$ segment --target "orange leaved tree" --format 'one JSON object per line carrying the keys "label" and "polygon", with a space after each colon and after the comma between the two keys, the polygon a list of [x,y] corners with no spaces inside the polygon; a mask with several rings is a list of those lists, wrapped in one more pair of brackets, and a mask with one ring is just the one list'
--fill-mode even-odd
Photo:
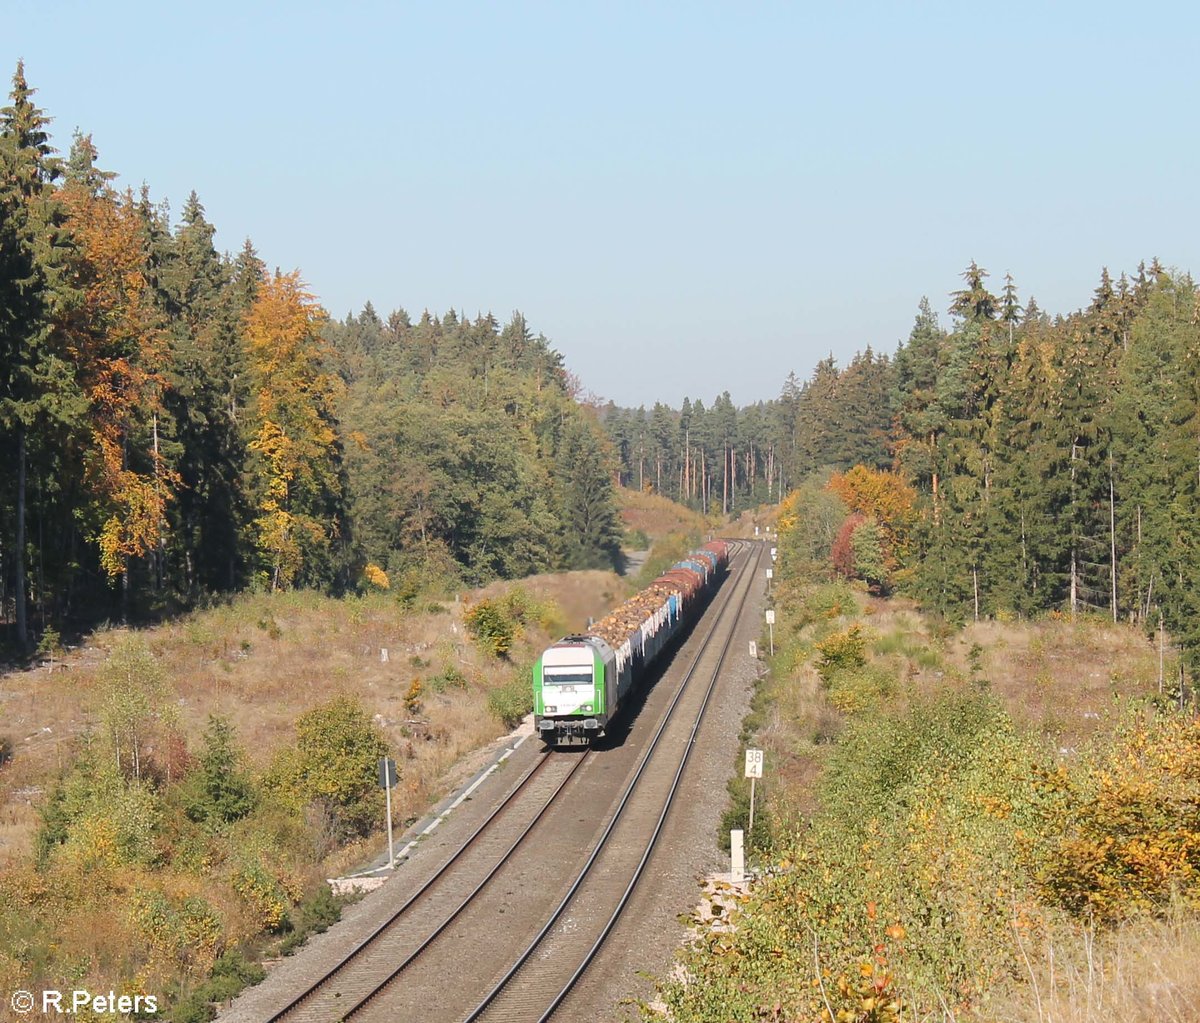
{"label": "orange leaved tree", "polygon": [[877,524],[884,540],[884,556],[891,570],[902,560],[916,515],[915,510],[916,492],[900,474],[857,465],[844,473],[836,473],[830,479],[826,488],[841,498],[852,513],[860,513]]}
{"label": "orange leaved tree", "polygon": [[[160,554],[166,527],[166,509],[181,482],[164,455],[160,427],[166,383],[167,344],[147,276],[141,216],[130,192],[117,195],[105,182],[108,176],[94,171],[70,175],[61,195],[74,245],[71,272],[81,300],[66,316],[66,334],[88,409],[88,433],[83,454],[85,478],[94,500],[95,536],[102,566],[110,578],[127,578],[130,559]],[[85,155],[94,156],[89,140],[83,139]]]}

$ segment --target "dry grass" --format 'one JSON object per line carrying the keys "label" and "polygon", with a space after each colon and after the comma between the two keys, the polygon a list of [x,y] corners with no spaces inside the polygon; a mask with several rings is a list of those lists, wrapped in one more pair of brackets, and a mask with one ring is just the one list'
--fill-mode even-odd
{"label": "dry grass", "polygon": [[[980,622],[947,636],[905,600],[866,600],[862,623],[868,634],[871,660],[888,664],[900,681],[894,706],[899,712],[909,701],[951,688],[985,684],[1015,719],[1040,732],[1064,756],[1123,721],[1130,698],[1157,692],[1158,661],[1155,646],[1133,627],[1087,618],[1019,623]],[[1045,931],[1045,943],[1023,947],[1027,973],[995,988],[991,1006],[972,1017],[1016,1023],[1200,1022],[1200,919],[1181,911],[1168,921],[1141,920],[1099,937],[1063,919]],[[769,794],[775,814],[785,820],[813,811],[813,792],[825,753],[843,718],[829,703],[810,664],[801,664],[788,678],[769,681],[771,703],[762,710],[756,738],[771,752],[773,773]],[[847,622],[839,619],[827,627],[844,628]]]}
{"label": "dry grass", "polygon": [[[356,696],[375,717],[400,761],[402,780],[396,792],[398,821],[416,817],[444,791],[449,770],[466,755],[498,736],[503,729],[487,707],[487,691],[510,680],[550,640],[609,609],[620,592],[620,579],[613,573],[583,572],[532,578],[519,583],[538,599],[557,607],[545,629],[532,629],[522,638],[508,663],[487,657],[471,642],[462,622],[462,601],[451,601],[407,611],[386,593],[361,599],[333,600],[310,592],[241,596],[227,606],[196,613],[143,634],[168,675],[172,689],[170,705],[194,751],[212,713],[230,717],[253,766],[262,769],[282,745],[293,742],[295,718],[314,706],[344,692]],[[113,629],[92,634],[52,675],[43,670],[12,672],[0,677],[0,735],[13,741],[14,758],[0,770],[0,870],[12,865],[30,850],[43,795],[71,758],[80,736],[100,725],[95,691],[100,667],[127,630]],[[436,692],[429,682],[450,668],[465,677],[465,686]],[[414,678],[425,684],[418,712],[410,713],[403,701]],[[486,593],[494,596],[513,584],[493,584]],[[482,591],[461,595],[469,600],[480,598]]]}
{"label": "dry grass", "polygon": [[877,654],[892,660],[908,693],[919,694],[958,685],[985,684],[1015,719],[1050,736],[1062,752],[1069,753],[1097,732],[1108,729],[1128,698],[1156,693],[1158,664],[1155,646],[1133,626],[1091,618],[1006,623],[991,621],[973,623],[948,637],[937,635],[909,601],[872,599],[867,606],[867,624],[874,638]]}
{"label": "dry grass", "polygon": [[1007,999],[997,1013],[997,1019],[1024,1023],[1193,1023],[1200,1018],[1200,971],[1195,964],[1200,947],[1200,920],[1182,914],[1169,921],[1148,920],[1131,923],[1101,940],[1089,931],[1081,931],[1073,941],[1029,951],[1029,978],[1019,1000]]}
{"label": "dry grass", "polygon": [[618,492],[618,501],[622,522],[629,531],[642,531],[651,541],[673,534],[704,531],[707,527],[703,516],[661,495],[635,490],[621,488]]}

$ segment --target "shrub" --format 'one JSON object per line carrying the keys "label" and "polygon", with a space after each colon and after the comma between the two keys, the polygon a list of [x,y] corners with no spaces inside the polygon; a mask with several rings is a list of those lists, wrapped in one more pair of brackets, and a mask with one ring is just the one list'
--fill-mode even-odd
{"label": "shrub", "polygon": [[382,814],[382,794],[377,785],[378,761],[387,754],[387,744],[381,732],[357,700],[347,696],[339,696],[325,704],[317,706],[298,719],[296,744],[279,751],[264,782],[282,802],[289,803],[298,809],[316,800],[325,807],[334,822],[336,833],[342,839],[366,835],[377,826]]}
{"label": "shrub", "polygon": [[1131,729],[1109,748],[1089,754],[1086,762],[1073,772],[1061,765],[1040,771],[1038,781],[1043,841],[1047,851],[1037,873],[1045,897],[1082,918],[1111,922],[1144,911],[1162,911],[1176,894],[1195,905],[1200,904],[1200,720],[1170,715]]}
{"label": "shrub", "polygon": [[469,632],[486,652],[497,657],[506,658],[515,639],[516,623],[506,613],[498,601],[484,600],[471,606],[463,615]]}
{"label": "shrub", "polygon": [[528,714],[533,710],[532,684],[528,681],[529,673],[518,672],[516,676],[500,686],[491,689],[488,694],[488,705],[490,710],[501,722],[505,727],[513,728]]}
{"label": "shrub", "polygon": [[471,606],[463,614],[469,632],[486,652],[501,658],[507,658],[516,639],[523,633],[525,626],[533,622],[546,623],[550,617],[550,609],[532,599],[522,587],[513,587],[503,597],[482,600]]}
{"label": "shrub", "polygon": [[896,678],[888,669],[879,665],[866,665],[857,668],[836,672],[829,686],[829,698],[834,707],[843,713],[852,714],[873,708],[896,692]]}
{"label": "shrub", "polygon": [[390,587],[390,581],[385,571],[377,565],[373,563],[368,563],[365,567],[363,573],[364,580],[368,586],[378,590],[388,590]]}
{"label": "shrub", "polygon": [[244,817],[252,811],[257,801],[257,794],[251,778],[242,769],[242,752],[235,744],[233,727],[227,719],[210,715],[209,725],[204,737],[205,747],[199,759],[199,767],[188,779],[185,811],[189,819],[215,829],[220,829]]}
{"label": "shrub", "polygon": [[816,667],[818,674],[827,686],[831,684],[835,676],[839,673],[860,669],[866,665],[866,641],[861,628],[858,624],[853,624],[846,630],[832,634],[815,645],[819,656]]}
{"label": "shrub", "polygon": [[290,929],[280,946],[280,954],[289,955],[305,942],[311,934],[322,933],[340,919],[342,910],[348,899],[335,897],[327,884],[321,884],[314,892],[299,904],[289,918]]}
{"label": "shrub", "polygon": [[423,688],[420,678],[414,677],[408,689],[404,698],[404,702],[406,710],[409,714],[415,715],[419,713],[422,705],[421,700]]}
{"label": "shrub", "polygon": [[213,1003],[231,1000],[246,987],[261,982],[267,974],[262,967],[246,958],[241,950],[228,950],[214,963],[209,980],[177,1000],[171,1009],[170,1018],[175,1023],[207,1023],[217,1017]]}
{"label": "shrub", "polygon": [[465,675],[453,665],[447,665],[442,671],[428,680],[428,687],[435,693],[442,693],[448,689],[466,689],[468,681]]}

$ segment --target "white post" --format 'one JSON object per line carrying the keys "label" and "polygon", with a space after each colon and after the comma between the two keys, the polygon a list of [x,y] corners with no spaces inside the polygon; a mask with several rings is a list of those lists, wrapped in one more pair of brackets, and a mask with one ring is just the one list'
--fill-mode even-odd
{"label": "white post", "polygon": [[389,784],[385,785],[387,816],[388,844],[389,852],[389,868],[395,870],[392,812],[392,803],[390,794],[391,786],[387,767],[385,765],[385,779]]}
{"label": "white post", "polygon": [[739,885],[743,882],[745,877],[743,840],[744,836],[742,829],[732,829],[730,833],[731,841],[731,875],[730,880],[732,884]]}
{"label": "white post", "polygon": [[773,621],[769,626],[769,638],[770,654],[773,658],[774,651],[773,644]]}
{"label": "white post", "polygon": [[752,838],[754,820],[755,798],[755,793],[756,777],[752,776],[751,781],[750,807],[749,812],[749,822],[747,834]]}
{"label": "white post", "polygon": [[763,762],[763,751],[759,749],[746,749],[744,776],[751,780],[750,804],[749,813],[749,823],[746,836],[752,837],[754,819],[755,799],[756,791],[755,787],[757,778],[762,776]]}

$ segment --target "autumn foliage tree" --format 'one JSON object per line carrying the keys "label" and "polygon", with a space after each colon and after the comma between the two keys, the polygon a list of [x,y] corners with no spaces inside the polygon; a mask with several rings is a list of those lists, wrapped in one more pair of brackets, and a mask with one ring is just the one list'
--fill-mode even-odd
{"label": "autumn foliage tree", "polygon": [[94,169],[95,149],[87,137],[77,140],[62,198],[74,244],[71,273],[80,297],[66,324],[79,382],[88,405],[85,480],[94,498],[95,537],[103,570],[111,577],[126,576],[129,559],[143,557],[159,550],[166,526],[166,509],[179,483],[179,475],[167,464],[160,439],[167,347],[147,277],[140,216],[132,194],[116,195],[107,184],[108,175]]}
{"label": "autumn foliage tree", "polygon": [[826,489],[840,498],[851,512],[838,534],[833,549],[835,568],[845,576],[858,576],[883,587],[902,562],[915,516],[916,493],[900,474],[856,465],[844,473],[836,473],[830,478]]}
{"label": "autumn foliage tree", "polygon": [[294,272],[264,281],[245,321],[247,356],[253,384],[249,449],[255,517],[252,526],[261,569],[272,590],[327,573],[334,541],[340,536],[341,452],[334,406],[343,388],[339,379],[325,367],[329,353],[320,333],[325,315]]}

